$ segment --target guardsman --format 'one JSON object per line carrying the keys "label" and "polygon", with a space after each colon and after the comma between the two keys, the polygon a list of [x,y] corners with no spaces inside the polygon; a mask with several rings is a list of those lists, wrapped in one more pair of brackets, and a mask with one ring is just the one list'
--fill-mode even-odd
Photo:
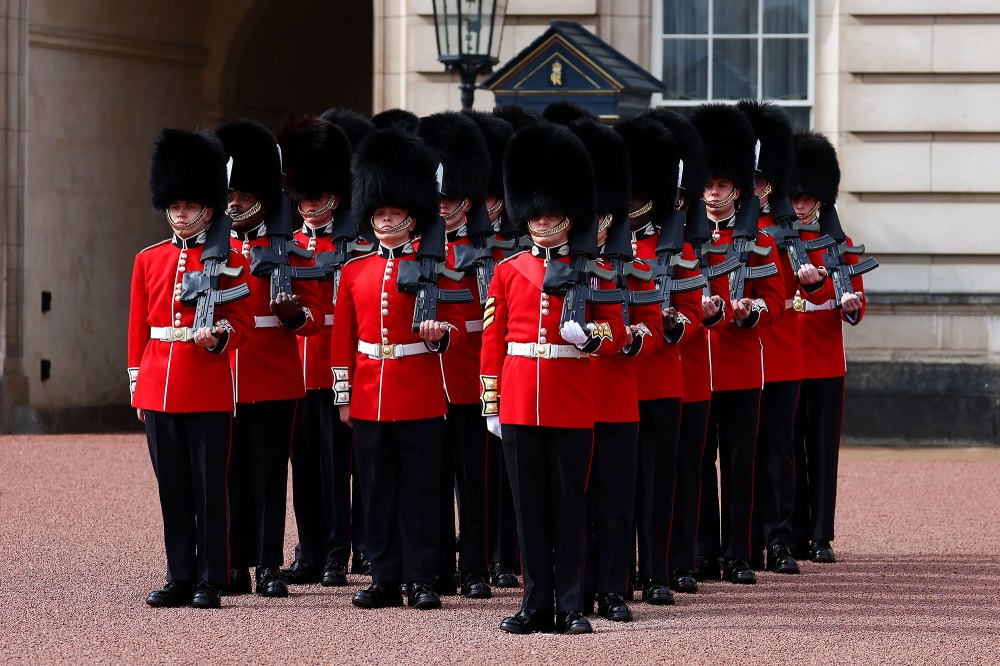
{"label": "guardsman", "polygon": [[[271,289],[275,262],[261,261],[281,242],[292,247],[290,220],[282,218],[281,166],[278,146],[269,130],[255,121],[237,120],[221,127],[216,131],[234,162],[229,195],[229,214],[233,221],[232,247],[251,261],[251,274],[247,280],[251,290],[250,305],[256,327],[245,347],[229,356],[236,383],[236,412],[233,425],[233,451],[230,478],[231,565],[231,594],[250,592],[249,566],[255,566],[256,594],[269,597],[286,597],[289,591],[281,576],[287,492],[288,461],[298,400],[306,395],[296,336],[317,334],[324,326],[324,313],[318,288],[314,280],[295,280],[292,295]],[[290,255],[288,260],[294,269],[309,267],[311,260]]]}
{"label": "guardsman", "polygon": [[[679,346],[683,376],[683,387],[673,507],[668,554],[670,587],[674,592],[693,593],[697,591],[697,582],[694,577],[694,554],[701,486],[701,463],[704,452],[711,394],[707,329],[701,325],[705,312],[698,312],[692,319]],[[704,149],[700,137],[688,119],[673,111],[654,107],[645,114],[661,123],[672,133],[683,164],[683,173],[678,202],[680,209],[686,211],[689,218],[694,215],[705,215],[703,207],[696,205],[708,175]],[[683,258],[694,259],[695,255],[691,244],[685,241]],[[707,301],[711,295],[710,290],[703,290],[702,299]],[[689,221],[685,226],[689,231],[692,225]]]}
{"label": "guardsman", "polygon": [[[487,452],[489,434],[480,409],[478,372],[482,341],[483,303],[487,294],[480,295],[475,266],[469,266],[461,282],[453,287],[469,289],[475,298],[459,306],[464,320],[456,323],[465,328],[462,338],[451,345],[447,354],[438,356],[448,405],[443,444],[440,562],[435,589],[441,594],[455,594],[455,497],[457,493],[459,514],[459,578],[462,596],[472,599],[488,599],[493,595],[488,584],[489,562],[487,551]],[[446,267],[455,270],[458,253],[472,249],[471,238],[476,234],[481,245],[496,234],[488,220],[486,202],[490,171],[490,157],[484,136],[474,120],[459,112],[443,112],[421,118],[417,130],[440,162],[440,216],[444,219],[446,234]],[[477,214],[479,225],[474,228],[468,221]]]}
{"label": "guardsman", "polygon": [[[760,330],[779,320],[784,312],[784,300],[774,241],[756,232],[759,204],[754,196],[756,138],[748,120],[737,108],[728,105],[711,104],[698,107],[690,118],[705,144],[710,174],[702,196],[713,228],[713,245],[731,245],[728,255],[711,255],[711,263],[720,263],[744,246],[761,248],[740,258],[741,266],[729,274],[728,286],[723,278],[712,283],[723,290],[715,312],[706,311],[706,323],[716,323],[709,331],[712,389],[709,429],[704,460],[697,553],[702,559],[695,562],[702,579],[719,577],[717,557],[721,554],[724,579],[736,584],[754,584],[757,580],[749,562],[751,554],[751,523],[754,504],[753,474],[760,398],[764,378]],[[775,272],[770,278],[746,279],[744,293],[733,293],[732,288],[748,268]],[[715,466],[718,453],[722,504],[719,511]],[[729,320],[725,326],[718,326],[719,318]]]}
{"label": "guardsman", "polygon": [[[459,311],[440,303],[435,318],[425,318],[415,308],[427,299],[400,288],[403,278],[419,270],[427,279],[433,271],[422,272],[428,259],[418,255],[414,236],[424,234],[425,245],[436,230],[441,247],[429,250],[443,254],[443,228],[433,229],[439,223],[436,178],[438,163],[430,149],[413,133],[388,128],[371,132],[356,149],[352,169],[352,201],[358,223],[372,227],[379,243],[375,252],[347,263],[341,276],[331,350],[335,398],[341,420],[353,428],[361,495],[365,503],[366,543],[372,568],[372,585],[355,593],[351,603],[364,609],[402,605],[401,584],[406,585],[409,606],[419,609],[441,608],[440,598],[432,588],[438,551],[441,456],[446,400],[437,354],[446,352],[451,342],[460,342]],[[433,288],[431,282],[422,282],[424,290]]]}
{"label": "guardsman", "polygon": [[[347,563],[350,552],[350,504],[351,430],[340,421],[333,404],[333,382],[329,359],[334,310],[334,278],[319,283],[324,328],[314,336],[297,338],[307,393],[297,406],[291,457],[293,502],[299,539],[295,549],[295,559],[289,568],[281,571],[287,584],[346,585]],[[285,189],[304,221],[294,237],[297,243],[314,252],[317,261],[356,239],[357,228],[350,209],[350,176],[351,146],[345,132],[338,126],[318,118],[307,117],[286,122],[279,132],[279,144],[282,149]],[[349,252],[335,260],[334,272],[350,257]]]}
{"label": "guardsman", "polygon": [[227,474],[229,465],[234,388],[227,354],[244,343],[252,326],[247,299],[218,303],[210,325],[194,328],[196,308],[214,295],[202,289],[199,300],[186,299],[184,276],[207,269],[202,259],[210,229],[217,224],[213,247],[206,255],[222,259],[209,262],[218,266],[216,288],[223,290],[244,286],[249,267],[242,256],[228,249],[228,219],[224,215],[227,181],[225,151],[214,134],[164,129],[153,147],[150,182],[153,208],[165,214],[173,236],[136,254],[131,284],[128,338],[128,371],[132,406],[145,426],[149,451],[158,486],[167,559],[167,581],[163,588],[150,593],[145,602],[154,608],[190,605],[199,608],[219,608],[219,590],[228,584]]}
{"label": "guardsman", "polygon": [[[672,307],[663,320],[664,345],[635,365],[639,404],[639,444],[636,524],[638,535],[639,583],[645,603],[669,606],[675,602],[669,586],[668,551],[672,519],[683,384],[683,375],[678,345],[688,329],[701,320],[700,292],[692,291],[671,295]],[[624,138],[631,161],[631,191],[629,215],[633,253],[636,259],[656,262],[661,228],[674,208],[677,191],[679,152],[673,136],[663,124],[649,117],[639,117],[617,124],[616,129]]]}
{"label": "guardsman", "polygon": [[[517,542],[516,521],[512,496],[500,438],[490,433],[488,448],[488,534],[491,582],[495,587],[504,588],[519,587],[519,581],[515,572],[520,570]],[[503,157],[508,142],[514,130],[508,122],[491,114],[473,111],[463,111],[477,123],[485,138],[490,155],[490,174],[486,204],[490,222],[499,233],[505,226],[503,170]]]}
{"label": "guardsman", "polygon": [[[761,399],[755,470],[755,488],[754,533],[751,563],[760,560],[760,547],[766,547],[766,569],[784,574],[797,574],[800,570],[791,553],[792,537],[791,524],[794,505],[795,477],[793,442],[795,412],[802,375],[802,367],[798,317],[793,307],[795,294],[799,291],[812,299],[824,286],[826,272],[822,266],[813,266],[806,257],[799,269],[792,265],[785,243],[776,241],[776,258],[780,265],[783,284],[785,314],[781,320],[760,331],[764,360],[764,386]],[[773,213],[787,217],[794,215],[787,197],[794,159],[793,134],[789,119],[783,110],[772,103],[749,99],[740,101],[737,106],[749,120],[760,143],[755,189],[760,205],[759,228],[763,234],[782,233]]]}
{"label": "guardsman", "polygon": [[[351,483],[351,491],[350,538],[352,553],[350,572],[354,574],[370,575],[371,567],[367,557],[364,534],[364,525],[363,502],[360,496],[360,483]],[[376,128],[372,120],[352,110],[331,108],[320,114],[320,118],[338,125],[347,135],[353,149],[357,147],[367,134]],[[351,453],[351,474],[357,477],[356,459]],[[359,236],[359,245],[372,239],[364,236]],[[336,540],[339,544],[342,539],[338,526]],[[363,228],[362,230],[370,236],[372,232]],[[339,424],[339,418],[334,420]]]}
{"label": "guardsman", "polygon": [[[589,356],[595,353],[617,354],[626,339],[619,305],[586,305],[582,318],[577,311],[563,320],[564,296],[583,297],[591,282],[578,272],[554,265],[557,261],[569,269],[571,265],[594,272],[589,263],[596,255],[596,216],[593,172],[588,153],[580,140],[564,127],[543,123],[525,127],[511,138],[504,163],[505,205],[513,223],[531,233],[535,246],[497,264],[485,310],[481,378],[483,410],[492,433],[501,434],[515,503],[524,582],[522,605],[518,613],[501,621],[502,631],[521,634],[555,629],[568,634],[590,633],[593,629],[583,614],[583,581],[586,539],[585,492],[592,451],[595,378]],[[556,278],[545,284],[547,274]]]}
{"label": "guardsman", "polygon": [[[592,600],[596,601],[598,615],[612,621],[631,621],[633,615],[625,602],[627,586],[633,567],[634,522],[639,444],[639,401],[636,378],[636,365],[648,362],[664,342],[662,314],[657,304],[628,306],[627,345],[617,354],[591,356],[593,372],[601,387],[595,390],[594,449],[587,491],[589,533],[585,611],[592,610]],[[594,120],[577,120],[568,126],[583,141],[590,155],[595,174],[598,220],[597,241],[600,256],[605,258],[605,264],[621,276],[618,283],[633,292],[653,290],[655,285],[641,275],[652,276],[648,267],[634,255],[628,215],[632,183],[629,155],[624,140],[613,129]]]}
{"label": "guardsman", "polygon": [[[851,278],[854,293],[845,293],[837,304],[831,288],[828,300],[819,303],[800,301],[800,331],[802,346],[804,377],[800,394],[796,424],[796,502],[794,536],[797,547],[814,562],[831,563],[836,560],[833,548],[838,459],[843,413],[846,364],[843,341],[843,322],[856,326],[863,318],[866,304],[861,275]],[[826,136],[809,132],[795,135],[796,166],[791,189],[792,204],[800,221],[806,223],[818,220],[821,233],[828,235],[838,243],[854,244],[844,233],[834,207],[840,182],[840,170],[836,152]],[[857,255],[847,255],[849,263],[857,262]]]}

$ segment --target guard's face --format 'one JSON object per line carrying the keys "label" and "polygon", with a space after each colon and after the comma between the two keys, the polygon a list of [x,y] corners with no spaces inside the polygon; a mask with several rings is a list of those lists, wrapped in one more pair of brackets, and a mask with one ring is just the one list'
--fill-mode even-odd
{"label": "guard's face", "polygon": [[[740,194],[738,188],[734,188],[734,184],[732,180],[724,178],[712,178],[707,182],[704,190],[703,197],[711,217],[718,220],[725,219],[732,215],[735,210],[735,203]],[[729,202],[724,204],[721,202]]]}
{"label": "guard's face", "polygon": [[407,209],[389,206],[384,206],[376,209],[373,214],[372,225],[377,239],[386,247],[395,247],[402,244],[408,240],[415,225],[414,221],[410,219]]}
{"label": "guard's face", "polygon": [[498,197],[491,195],[486,198],[486,205],[488,210],[493,211],[489,216],[490,222],[495,223],[499,218],[501,214],[501,210],[494,210],[499,199]]}
{"label": "guard's face", "polygon": [[306,223],[312,226],[323,226],[329,221],[340,202],[334,201],[332,206],[325,212],[316,216],[317,211],[321,210],[329,204],[332,195],[328,193],[324,193],[319,199],[304,199],[299,202],[298,207]]}
{"label": "guard's face", "polygon": [[465,213],[459,211],[465,199],[449,196],[441,195],[439,199],[439,215],[445,219],[446,229],[449,231],[459,228],[466,220]]}
{"label": "guard's face", "polygon": [[[258,199],[251,193],[238,190],[229,190],[228,197],[227,213],[232,219],[232,228],[240,232],[247,231],[256,227],[262,222],[265,213],[262,206],[258,206]],[[242,215],[254,209],[257,205],[257,210],[254,214],[242,219],[237,219]]]}
{"label": "guard's face", "polygon": [[814,196],[804,194],[799,196],[791,197],[790,199],[793,209],[800,220],[807,221],[814,216],[818,201]]}
{"label": "guard's face", "polygon": [[178,237],[185,239],[192,237],[202,232],[207,226],[212,217],[213,212],[211,208],[206,208],[198,202],[179,200],[171,203],[166,212],[168,222]]}
{"label": "guard's face", "polygon": [[544,214],[530,219],[528,225],[529,231],[534,242],[543,247],[554,247],[568,242],[569,231],[572,225],[572,222],[564,229],[552,235],[544,235],[544,233],[560,225],[567,219],[566,216],[555,214]]}
{"label": "guard's face", "polygon": [[760,199],[761,204],[765,204],[768,200],[768,196],[760,197],[761,194],[766,187],[769,183],[768,179],[759,175],[755,183],[755,189],[754,194],[761,198]]}

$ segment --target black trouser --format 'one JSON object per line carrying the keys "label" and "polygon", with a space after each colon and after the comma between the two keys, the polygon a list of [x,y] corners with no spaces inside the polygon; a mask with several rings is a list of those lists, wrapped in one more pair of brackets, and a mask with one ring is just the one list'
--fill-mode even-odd
{"label": "black trouser", "polygon": [[445,449],[451,448],[454,456],[455,487],[458,497],[460,545],[459,552],[459,572],[486,575],[490,563],[487,552],[487,520],[488,492],[487,463],[489,442],[485,419],[480,415],[480,404],[468,405],[450,404],[444,431]]}
{"label": "black trouser", "polygon": [[693,569],[695,544],[698,525],[702,478],[702,466],[709,415],[709,401],[682,403],[673,517],[668,560],[671,569]]}
{"label": "black trouser", "polygon": [[516,571],[520,569],[517,541],[517,527],[510,482],[503,453],[502,440],[489,434],[488,453],[489,496],[487,504],[489,532],[489,562],[503,564]]}
{"label": "black trouser", "polygon": [[[751,529],[754,493],[753,489],[755,450],[761,389],[747,389],[713,392],[711,401],[709,423],[702,469],[702,487],[696,553],[710,558],[719,556],[749,560],[751,549]],[[719,487],[716,476],[715,463],[718,454],[721,485],[721,513],[719,507]]]}
{"label": "black trouser", "polygon": [[634,423],[595,423],[593,441],[593,458],[587,488],[587,519],[589,526],[589,536],[585,589],[587,593],[616,593],[624,596],[632,568],[633,552],[632,543],[637,475],[638,439],[639,424]]}
{"label": "black trouser", "polygon": [[586,506],[585,494],[593,444],[593,429],[540,427],[504,424],[502,428],[504,452],[514,499],[523,576],[523,608],[551,613],[554,597],[557,611],[583,610],[583,580],[586,552]]}
{"label": "black trouser", "polygon": [[299,539],[295,549],[295,558],[311,563],[333,562],[345,566],[350,554],[350,505],[351,429],[342,423],[333,403],[333,389],[311,389],[298,403],[291,456],[293,503]]}
{"label": "black trouser", "polygon": [[757,462],[755,466],[755,488],[756,506],[754,514],[753,548],[756,553],[764,546],[792,545],[792,518],[795,502],[794,424],[800,381],[766,382],[762,393],[757,443]]}
{"label": "black trouser", "polygon": [[843,416],[845,377],[803,380],[796,419],[795,452],[796,502],[793,535],[796,544],[803,545],[810,539],[833,541],[840,441]]}
{"label": "black trouser", "polygon": [[383,422],[354,419],[355,453],[366,522],[365,530],[367,551],[373,570],[373,579],[384,584],[421,582],[430,583],[434,578],[438,553],[439,529],[440,478],[442,448],[443,418],[437,417],[428,419]]}
{"label": "black trouser", "polygon": [[677,398],[639,401],[638,480],[636,488],[636,522],[638,534],[638,545],[640,582],[653,581],[668,582],[668,551],[671,528],[681,408],[681,400]]}
{"label": "black trouser", "polygon": [[278,567],[282,564],[287,492],[288,461],[298,400],[280,400],[237,404],[236,415],[233,421],[233,440],[229,486],[231,546],[231,563],[234,568],[244,568],[249,566]]}
{"label": "black trouser", "polygon": [[157,482],[162,515],[167,562],[167,579],[173,581],[207,582],[220,586],[228,585],[229,571],[227,497],[227,476],[229,465],[232,417],[229,412],[167,413],[145,410],[145,426],[150,457]]}
{"label": "black trouser", "polygon": [[351,485],[351,547],[354,552],[366,552],[364,501],[362,495],[357,464],[356,447],[352,441],[351,456],[352,460],[351,465],[352,474]]}
{"label": "black trouser", "polygon": [[456,537],[455,522],[456,473],[455,466],[455,438],[447,436],[450,425],[450,415],[445,420],[442,432],[442,438],[439,498],[439,530],[437,556],[435,568],[436,577],[450,581],[454,575],[456,563],[455,541]]}

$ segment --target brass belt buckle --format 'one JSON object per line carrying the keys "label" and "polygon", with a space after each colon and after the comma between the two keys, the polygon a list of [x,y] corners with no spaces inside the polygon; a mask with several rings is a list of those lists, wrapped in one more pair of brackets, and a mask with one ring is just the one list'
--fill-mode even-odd
{"label": "brass belt buckle", "polygon": [[184,328],[172,328],[170,336],[173,341],[184,341],[187,339],[187,335],[188,331]]}
{"label": "brass belt buckle", "polygon": [[385,359],[396,359],[396,345],[392,344],[384,344],[379,346],[379,354],[380,358]]}
{"label": "brass belt buckle", "polygon": [[539,358],[550,358],[551,350],[550,344],[546,343],[536,343],[534,347],[534,355]]}

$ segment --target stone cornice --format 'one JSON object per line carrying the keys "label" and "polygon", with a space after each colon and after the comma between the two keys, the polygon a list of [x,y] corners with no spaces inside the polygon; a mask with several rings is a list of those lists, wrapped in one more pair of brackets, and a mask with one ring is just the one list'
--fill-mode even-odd
{"label": "stone cornice", "polygon": [[179,66],[202,67],[207,63],[209,54],[206,49],[199,47],[195,48],[177,44],[129,39],[115,36],[69,31],[38,26],[30,28],[29,43],[31,47],[107,56],[122,59],[147,61]]}

